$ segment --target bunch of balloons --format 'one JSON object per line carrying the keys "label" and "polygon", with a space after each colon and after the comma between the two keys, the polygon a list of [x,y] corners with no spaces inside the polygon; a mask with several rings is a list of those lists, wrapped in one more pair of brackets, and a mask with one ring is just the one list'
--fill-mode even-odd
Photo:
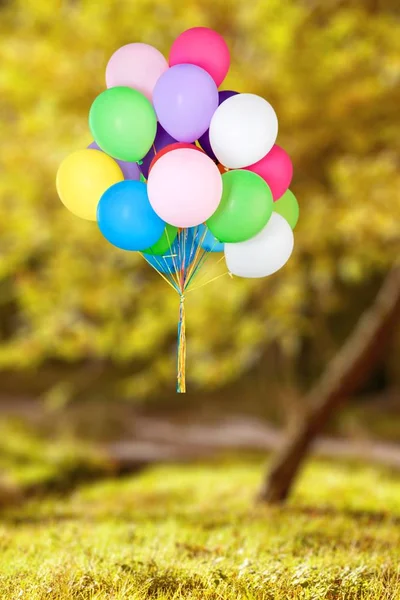
{"label": "bunch of balloons", "polygon": [[57,175],[57,190],[64,205],[77,216],[97,222],[103,237],[122,250],[138,251],[181,295],[180,337],[184,336],[183,296],[210,252],[224,252],[229,273],[241,277],[262,277],[270,275],[282,267],[290,257],[293,247],[293,229],[297,223],[299,210],[296,199],[289,189],[293,168],[288,154],[276,144],[278,121],[274,109],[265,99],[257,95],[218,89],[228,73],[231,58],[226,42],[216,31],[197,26],[182,33],[173,43],[168,62],[156,48],[143,43],[128,43],[113,54],[106,67],[106,89],[94,101],[89,112],[89,125],[94,141],[86,148],[73,153],[62,162]]}

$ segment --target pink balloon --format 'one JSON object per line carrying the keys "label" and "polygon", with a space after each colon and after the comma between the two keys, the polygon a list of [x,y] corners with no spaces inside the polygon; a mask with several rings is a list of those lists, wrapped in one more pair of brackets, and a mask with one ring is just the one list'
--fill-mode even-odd
{"label": "pink balloon", "polygon": [[107,88],[119,86],[131,87],[139,91],[151,101],[154,87],[159,78],[168,68],[168,64],[165,58],[156,48],[144,43],[131,43],[120,48],[113,54],[108,63],[106,69],[106,80]]}
{"label": "pink balloon", "polygon": [[218,87],[225,78],[228,72],[230,64],[230,55],[228,47],[222,36],[214,30],[204,27],[196,27],[187,30],[180,35],[174,42],[170,51],[169,62],[170,66],[181,64],[191,64],[199,66],[209,73],[213,78]]}
{"label": "pink balloon", "polygon": [[177,227],[190,227],[198,225],[207,220],[216,210],[220,202],[222,194],[222,178],[217,166],[205,153],[186,148],[169,151],[155,163],[148,177],[147,186],[149,200],[155,212],[166,222]]}
{"label": "pink balloon", "polygon": [[279,146],[275,144],[270,151],[262,159],[246,168],[262,177],[270,187],[274,201],[278,200],[288,189],[292,180],[293,170],[293,166],[290,158],[286,151]]}

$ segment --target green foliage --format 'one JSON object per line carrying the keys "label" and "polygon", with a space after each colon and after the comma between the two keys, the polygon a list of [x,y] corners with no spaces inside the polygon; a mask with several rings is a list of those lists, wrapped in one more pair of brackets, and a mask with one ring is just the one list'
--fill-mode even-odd
{"label": "green foliage", "polygon": [[[54,180],[58,164],[69,153],[91,142],[87,121],[88,110],[94,98],[104,89],[104,70],[108,58],[117,47],[134,40],[150,42],[166,53],[176,34],[195,24],[212,26],[226,36],[232,52],[232,71],[223,87],[263,94],[276,108],[280,123],[278,142],[292,155],[296,174],[292,185],[302,212],[295,236],[296,251],[288,266],[278,275],[259,281],[220,280],[188,296],[190,378],[193,384],[215,387],[237,376],[257,359],[263,346],[275,339],[287,357],[296,357],[305,337],[317,348],[326,347],[329,355],[337,345],[325,343],[330,318],[343,308],[343,286],[356,286],[384,273],[399,253],[400,185],[398,162],[400,139],[400,26],[394,3],[272,1],[208,0],[145,0],[139,3],[128,0],[61,2],[15,0],[0,7],[0,216],[0,365],[27,369],[51,360],[128,364],[135,363],[134,375],[119,380],[114,392],[139,397],[152,394],[167,382],[172,389],[177,298],[140,257],[114,249],[103,240],[94,223],[81,222],[67,212],[56,197]],[[327,353],[317,352],[323,361]]]}
{"label": "green foliage", "polygon": [[0,595],[3,600],[25,597],[35,600],[50,598],[56,600],[143,600],[147,598],[209,600],[320,600],[376,600],[398,597],[400,593],[398,511],[399,481],[396,476],[370,467],[314,462],[308,468],[290,504],[284,508],[268,508],[251,504],[262,466],[257,459],[180,467],[158,467],[137,478],[99,484],[81,490],[66,500],[49,500],[4,512],[1,528]]}
{"label": "green foliage", "polygon": [[0,486],[0,505],[8,503],[9,490],[13,490],[17,498],[23,499],[31,494],[42,495],[47,492],[61,492],[65,489],[69,490],[83,480],[87,481],[95,477],[112,475],[112,465],[100,452],[85,444],[68,438],[58,439],[57,443],[45,439],[20,423],[2,423],[0,430],[0,472],[6,474],[4,486]]}

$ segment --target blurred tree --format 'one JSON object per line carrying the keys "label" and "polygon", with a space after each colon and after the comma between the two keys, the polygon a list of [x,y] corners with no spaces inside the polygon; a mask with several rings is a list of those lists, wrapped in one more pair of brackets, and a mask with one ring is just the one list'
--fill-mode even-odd
{"label": "blurred tree", "polygon": [[[281,273],[267,280],[218,282],[189,295],[189,378],[193,386],[216,387],[236,378],[264,357],[264,349],[273,342],[299,380],[301,371],[296,362],[306,344],[312,349],[313,372],[319,372],[345,336],[351,323],[339,329],[331,324],[349,300],[360,312],[367,300],[353,292],[381,278],[399,251],[400,177],[398,161],[400,141],[400,34],[397,2],[289,0],[256,0],[250,4],[234,0],[145,0],[135,4],[129,0],[83,1],[16,0],[0,4],[0,136],[0,367],[30,371],[50,365],[64,381],[59,389],[61,396],[89,390],[100,377],[102,393],[142,398],[173,385],[177,298],[140,257],[114,249],[103,240],[94,224],[80,221],[66,211],[56,197],[54,181],[57,166],[66,154],[91,142],[86,118],[91,102],[104,87],[104,70],[108,58],[116,48],[130,41],[147,41],[166,53],[176,34],[195,24],[215,27],[226,37],[232,51],[232,70],[223,87],[262,94],[275,106],[281,124],[278,142],[292,154],[295,170],[293,187],[302,208],[293,258]],[[70,365],[77,376],[73,385],[69,383],[70,371],[59,365]],[[114,375],[108,388],[103,375],[113,369]],[[48,383],[45,377],[38,382],[38,390]]]}
{"label": "blurred tree", "polygon": [[268,473],[260,494],[260,500],[276,503],[286,500],[301,466],[312,444],[323,429],[331,416],[341,403],[352,394],[363,381],[382,353],[393,332],[393,327],[397,324],[400,313],[400,266],[393,268],[388,275],[372,307],[363,315],[354,331],[341,350],[335,357],[306,399],[307,411],[287,439],[282,449],[278,454]]}

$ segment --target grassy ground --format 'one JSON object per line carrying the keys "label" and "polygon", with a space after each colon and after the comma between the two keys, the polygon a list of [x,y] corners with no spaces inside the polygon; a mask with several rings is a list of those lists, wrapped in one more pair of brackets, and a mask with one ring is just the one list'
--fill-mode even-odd
{"label": "grassy ground", "polygon": [[109,481],[81,487],[67,499],[51,498],[3,510],[0,526],[0,600],[38,599],[80,600],[205,599],[249,600],[330,599],[400,599],[400,478],[386,471],[353,465],[313,462],[305,471],[289,505],[284,508],[255,507],[253,499],[262,471],[262,463],[258,458],[181,467],[159,467],[123,481]]}

